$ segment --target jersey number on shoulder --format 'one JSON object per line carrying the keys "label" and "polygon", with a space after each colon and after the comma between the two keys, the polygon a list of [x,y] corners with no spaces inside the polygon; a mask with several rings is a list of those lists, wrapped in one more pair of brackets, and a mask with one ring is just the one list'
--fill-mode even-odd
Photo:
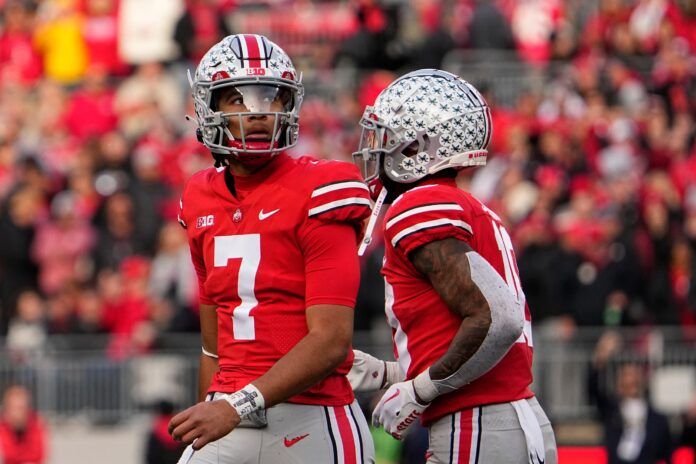
{"label": "jersey number on shoulder", "polygon": [[233,311],[233,337],[238,340],[255,340],[254,318],[250,314],[251,310],[258,304],[254,291],[256,273],[259,266],[261,256],[260,237],[259,233],[242,235],[216,236],[214,244],[214,267],[226,267],[230,259],[242,259],[238,275],[237,290],[241,303]]}

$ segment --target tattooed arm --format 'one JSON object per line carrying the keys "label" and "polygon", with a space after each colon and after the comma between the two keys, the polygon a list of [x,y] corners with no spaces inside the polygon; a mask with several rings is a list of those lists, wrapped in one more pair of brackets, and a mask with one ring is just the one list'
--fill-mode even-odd
{"label": "tattooed arm", "polygon": [[414,383],[416,392],[422,401],[428,402],[440,395],[457,389],[481,376],[496,365],[522,333],[524,321],[524,307],[495,269],[466,243],[453,237],[427,244],[415,250],[410,256],[415,268],[426,276],[449,309],[462,318],[462,323],[446,353],[427,370],[416,378]]}
{"label": "tattooed arm", "polygon": [[412,252],[410,258],[415,267],[428,278],[434,288],[451,311],[462,318],[461,324],[447,351],[433,364],[410,381],[393,384],[384,394],[373,412],[373,425],[382,425],[387,432],[400,439],[406,431],[436,397],[456,390],[486,373],[499,362],[522,333],[524,321],[524,307],[496,270],[483,258],[464,242],[453,237],[423,245]]}

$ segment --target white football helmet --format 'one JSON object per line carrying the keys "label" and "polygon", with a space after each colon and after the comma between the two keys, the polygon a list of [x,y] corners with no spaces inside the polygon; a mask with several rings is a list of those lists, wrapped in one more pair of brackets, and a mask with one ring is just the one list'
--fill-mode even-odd
{"label": "white football helmet", "polygon": [[[492,124],[490,110],[482,95],[469,83],[453,74],[435,69],[424,69],[409,73],[396,80],[380,93],[374,105],[366,107],[361,121],[362,133],[358,151],[353,153],[354,162],[359,166],[367,182],[379,181],[379,175],[387,175],[385,180],[404,184],[413,183],[427,176],[449,168],[460,169],[466,167],[486,164],[487,149],[492,133]],[[372,188],[374,194],[378,193]]]}
{"label": "white football helmet", "polygon": [[[299,113],[304,93],[303,85],[289,57],[280,47],[263,36],[248,34],[229,35],[211,48],[202,59],[192,79],[190,78],[196,116],[198,138],[212,153],[216,160],[216,165],[226,164],[227,156],[231,155],[242,161],[251,161],[268,158],[297,144],[299,129]],[[244,116],[275,116],[275,124],[269,141],[247,140],[242,127],[240,140],[233,137],[228,128],[229,118],[238,118],[241,127]],[[224,113],[216,109],[215,91],[234,86],[248,112]],[[270,111],[271,103],[278,98],[283,102],[283,112]]]}

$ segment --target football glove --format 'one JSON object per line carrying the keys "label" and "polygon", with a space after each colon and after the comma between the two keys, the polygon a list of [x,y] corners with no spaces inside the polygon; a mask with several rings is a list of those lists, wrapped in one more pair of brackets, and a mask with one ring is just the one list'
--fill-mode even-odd
{"label": "football glove", "polygon": [[419,418],[428,405],[421,404],[417,401],[414,389],[413,381],[395,383],[383,395],[373,412],[372,419],[374,427],[383,426],[385,431],[397,439],[401,440],[407,431]]}
{"label": "football glove", "polygon": [[405,377],[402,373],[397,363],[380,360],[369,354],[358,350],[353,350],[354,354],[353,364],[347,376],[353,390],[357,392],[380,390],[398,382],[403,381]]}

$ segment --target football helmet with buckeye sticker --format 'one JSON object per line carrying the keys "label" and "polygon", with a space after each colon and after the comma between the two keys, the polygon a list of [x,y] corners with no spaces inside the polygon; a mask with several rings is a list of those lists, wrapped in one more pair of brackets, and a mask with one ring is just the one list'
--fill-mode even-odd
{"label": "football helmet with buckeye sticker", "polygon": [[[212,47],[203,57],[193,77],[189,76],[194,103],[198,138],[211,152],[216,161],[216,166],[228,164],[227,159],[231,156],[246,164],[260,163],[296,144],[299,132],[299,113],[304,93],[303,85],[288,55],[277,45],[263,36],[250,34],[229,35]],[[244,132],[243,118],[254,118],[271,117],[275,118],[272,132],[262,140]],[[217,96],[221,90],[232,87],[236,99],[246,111],[234,112],[223,112],[218,110]],[[234,137],[228,126],[237,119],[241,133]],[[280,101],[282,105],[280,112],[270,106],[275,101]]]}
{"label": "football helmet with buckeye sticker", "polygon": [[460,169],[465,167],[485,165],[492,127],[490,110],[483,96],[469,83],[453,74],[435,69],[424,69],[409,73],[396,80],[380,93],[374,105],[366,107],[360,123],[362,133],[358,151],[353,153],[354,161],[361,170],[374,196],[389,183],[410,184],[448,168]]}

